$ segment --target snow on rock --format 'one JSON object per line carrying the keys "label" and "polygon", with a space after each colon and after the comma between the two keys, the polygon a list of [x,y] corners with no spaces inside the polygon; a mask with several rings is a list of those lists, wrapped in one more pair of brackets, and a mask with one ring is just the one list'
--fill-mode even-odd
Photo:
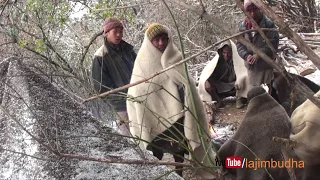
{"label": "snow on rock", "polygon": [[0,63],[0,156],[0,179],[117,179],[155,179],[167,173],[162,179],[183,179],[175,173],[168,173],[172,170],[165,166],[145,165],[111,164],[67,158],[59,158],[47,149],[52,149],[56,152],[100,158],[109,158],[153,161],[157,159],[149,153],[138,149],[130,140],[118,135],[115,131],[90,115],[83,106],[72,99],[65,93],[58,89],[49,82],[29,69],[28,65],[16,60],[4,61]]}
{"label": "snow on rock", "polygon": [[312,81],[320,86],[320,70],[318,69],[313,73],[305,76],[305,77]]}

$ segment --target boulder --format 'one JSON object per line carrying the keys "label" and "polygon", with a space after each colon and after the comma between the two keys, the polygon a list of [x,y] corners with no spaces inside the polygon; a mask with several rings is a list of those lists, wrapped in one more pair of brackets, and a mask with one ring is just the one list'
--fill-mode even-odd
{"label": "boulder", "polygon": [[[0,179],[116,179],[153,179],[160,177],[163,179],[183,179],[175,173],[169,173],[172,171],[167,166],[159,165],[132,164],[114,163],[106,163],[95,161],[97,159],[106,159],[135,161],[157,161],[150,153],[138,149],[131,140],[119,135],[114,129],[107,127],[105,123],[95,118],[86,109],[83,105],[72,99],[69,95],[62,91],[55,85],[42,76],[36,73],[28,64],[12,59],[0,62],[0,161],[2,168],[0,168]],[[71,156],[62,158],[58,154],[68,154]],[[92,159],[83,160],[83,157]]]}

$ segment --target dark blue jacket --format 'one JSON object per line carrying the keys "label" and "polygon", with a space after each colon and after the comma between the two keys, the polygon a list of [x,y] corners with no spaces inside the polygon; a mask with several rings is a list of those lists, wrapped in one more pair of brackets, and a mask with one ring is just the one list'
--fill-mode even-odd
{"label": "dark blue jacket", "polygon": [[[275,59],[275,56],[259,32],[256,32],[254,36],[252,33],[247,33],[243,34],[244,38],[251,42],[254,45],[262,51],[272,59]],[[275,50],[277,50],[279,45],[279,32],[277,31],[264,31],[265,34],[272,44]],[[237,46],[238,52],[241,58],[242,58],[246,61],[248,56],[253,54],[254,53],[241,43],[237,41]],[[263,15],[262,19],[258,25],[262,28],[276,28],[276,27],[273,21],[272,21],[267,17]],[[272,68],[267,62],[262,59],[259,59],[256,64],[252,65],[254,66],[253,68],[257,70],[263,70]],[[240,26],[239,31],[241,32],[247,30],[246,23],[247,22],[243,21]],[[245,63],[246,67],[248,67],[248,63]]]}
{"label": "dark blue jacket", "polygon": [[[123,86],[130,83],[131,76],[136,54],[133,49],[133,46],[124,41],[121,41],[118,48],[115,47],[107,43],[105,39],[105,44],[98,49],[95,53],[92,65],[92,77],[95,90],[100,94],[107,91]],[[126,111],[126,96],[127,90],[125,90],[120,93],[115,94],[105,97],[114,107],[116,111]]]}

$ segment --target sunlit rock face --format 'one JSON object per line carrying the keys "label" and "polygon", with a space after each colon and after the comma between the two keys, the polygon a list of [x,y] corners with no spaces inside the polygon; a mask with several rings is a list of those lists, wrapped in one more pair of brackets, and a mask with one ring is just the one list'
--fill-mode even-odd
{"label": "sunlit rock face", "polygon": [[168,173],[170,170],[167,166],[162,166],[119,164],[111,164],[67,158],[60,158],[52,152],[99,158],[117,159],[140,160],[146,159],[146,161],[155,160],[152,155],[136,148],[131,141],[119,135],[113,130],[97,119],[93,118],[82,105],[76,102],[49,81],[44,77],[34,72],[28,65],[13,59],[0,62],[0,165],[0,179],[120,179],[155,179],[167,173],[170,175],[162,177],[165,179],[181,179],[176,173]]}

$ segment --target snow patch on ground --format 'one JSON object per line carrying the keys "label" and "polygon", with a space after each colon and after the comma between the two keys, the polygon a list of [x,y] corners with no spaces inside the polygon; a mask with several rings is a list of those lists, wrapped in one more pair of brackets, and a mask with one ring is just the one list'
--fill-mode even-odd
{"label": "snow patch on ground", "polygon": [[222,144],[232,137],[236,131],[236,127],[233,125],[229,125],[223,126],[219,124],[215,124],[213,128],[214,128],[215,134],[213,138],[213,141],[217,143]]}

